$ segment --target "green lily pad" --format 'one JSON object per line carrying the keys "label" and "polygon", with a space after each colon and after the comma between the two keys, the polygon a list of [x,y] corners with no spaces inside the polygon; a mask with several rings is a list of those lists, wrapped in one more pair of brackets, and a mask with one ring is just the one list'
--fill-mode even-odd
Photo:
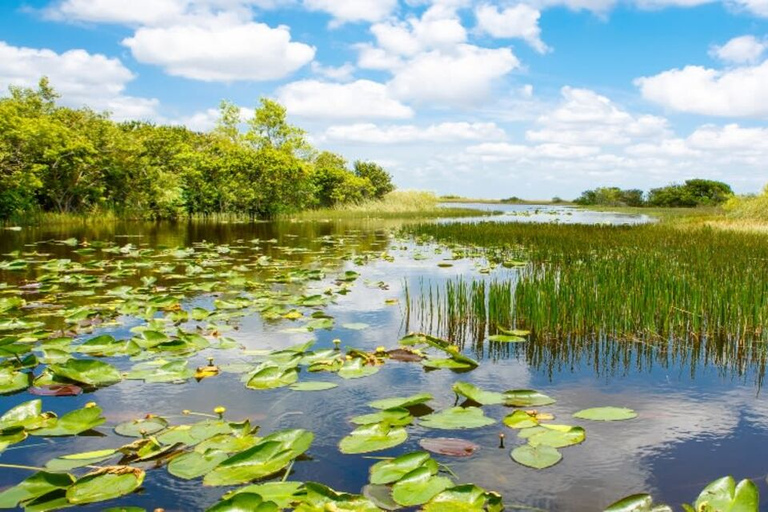
{"label": "green lily pad", "polygon": [[504,396],[500,393],[485,391],[478,387],[466,382],[456,382],[451,389],[457,394],[463,396],[483,405],[488,405],[501,404],[504,398]]}
{"label": "green lily pad", "polygon": [[113,366],[107,363],[101,361],[88,359],[82,360],[71,359],[66,362],[61,364],[52,364],[48,368],[56,375],[71,381],[97,387],[106,386],[122,381],[121,373]]}
{"label": "green lily pad", "polygon": [[552,466],[558,463],[562,458],[562,454],[554,447],[546,445],[531,446],[529,443],[518,447],[511,451],[511,458],[522,465],[536,469],[544,469]]}
{"label": "green lily pad", "polygon": [[20,404],[4,413],[0,418],[0,431],[3,431],[19,427],[29,430],[39,428],[46,419],[42,414],[42,400],[37,399]]}
{"label": "green lily pad", "polygon": [[403,508],[392,499],[392,490],[391,486],[369,484],[363,487],[362,492],[363,496],[364,496],[376,505],[379,509],[387,511],[394,511]]}
{"label": "green lily pad", "polygon": [[117,452],[111,449],[97,451],[85,452],[61,456],[48,461],[45,466],[47,470],[54,472],[63,472],[78,468],[96,464],[112,458]]}
{"label": "green lily pad", "polygon": [[340,441],[339,446],[341,452],[347,454],[353,454],[366,453],[388,449],[403,443],[407,440],[408,436],[405,428],[401,427],[378,423],[359,427]]}
{"label": "green lily pad", "polygon": [[168,422],[164,418],[153,416],[154,417],[145,418],[124,422],[117,425],[114,429],[115,433],[121,436],[128,437],[143,437],[143,435],[151,435],[161,431],[168,427]]}
{"label": "green lily pad", "polygon": [[265,501],[272,501],[282,508],[290,508],[304,496],[303,487],[304,483],[300,482],[286,481],[288,482],[268,482],[260,484],[254,484],[243,487],[230,492],[224,495],[224,499],[228,499],[236,494],[243,493],[259,494]]}
{"label": "green lily pad", "polygon": [[101,415],[102,411],[98,406],[93,406],[69,412],[59,418],[49,426],[29,432],[31,435],[38,436],[54,437],[59,436],[71,436],[76,435],[96,427],[104,423],[107,420]]}
{"label": "green lily pad", "polygon": [[423,427],[439,429],[463,429],[478,428],[490,425],[496,423],[496,420],[486,417],[481,409],[473,407],[466,408],[458,407],[454,407],[449,409],[427,415],[420,418],[418,423]]}
{"label": "green lily pad", "polygon": [[495,493],[490,493],[479,487],[473,484],[466,484],[447,489],[437,495],[422,508],[423,512],[500,512],[504,509],[501,497]]}
{"label": "green lily pad", "polygon": [[546,445],[555,448],[562,448],[580,443],[584,441],[586,437],[585,430],[581,427],[573,427],[565,425],[542,425],[547,430],[534,434],[528,438],[528,443],[533,446]]}
{"label": "green lily pad", "polygon": [[394,501],[403,506],[414,506],[423,504],[427,502],[444,490],[453,486],[453,482],[449,478],[434,475],[430,469],[426,467],[420,467],[413,470],[404,476],[393,485],[392,492],[392,497]]}
{"label": "green lily pad", "polygon": [[457,361],[451,358],[430,358],[422,360],[422,365],[427,368],[439,369],[468,370],[474,368],[474,365]]}
{"label": "green lily pad", "polygon": [[635,494],[624,498],[607,507],[604,512],[673,512],[672,508],[666,505],[654,505],[652,497],[648,494]]}
{"label": "green lily pad", "polygon": [[100,502],[130,494],[140,487],[146,474],[142,469],[126,466],[113,466],[100,469],[90,473],[80,478],[66,490],[66,499],[73,504],[83,504]]}
{"label": "green lily pad", "polygon": [[295,367],[285,367],[269,363],[263,363],[249,379],[246,385],[249,389],[263,390],[284,387],[295,383],[298,379],[298,369]]}
{"label": "green lily pad", "polygon": [[384,409],[407,408],[425,403],[433,399],[432,395],[428,393],[423,393],[405,397],[394,397],[375,401],[368,404],[370,406],[377,409]]}
{"label": "green lily pad", "polygon": [[752,480],[744,479],[737,484],[733,477],[727,476],[714,481],[708,484],[698,497],[694,504],[694,510],[699,511],[750,512],[759,510],[759,490]]}
{"label": "green lily pad", "polygon": [[504,424],[513,429],[526,429],[538,426],[539,424],[538,420],[533,416],[522,410],[518,410],[506,416],[503,420]]}
{"label": "green lily pad", "polygon": [[488,340],[492,342],[515,343],[523,342],[528,341],[524,338],[519,336],[514,335],[500,334],[488,336]]}
{"label": "green lily pad", "polygon": [[166,361],[161,359],[135,365],[125,377],[129,380],[142,380],[148,383],[161,383],[182,382],[194,377],[195,373],[188,365],[187,361]]}
{"label": "green lily pad", "polygon": [[225,460],[229,458],[229,454],[223,451],[215,450],[209,450],[204,453],[200,453],[196,451],[185,453],[172,459],[168,465],[168,472],[176,477],[188,480],[200,477],[208,473]]}
{"label": "green lily pad", "polygon": [[362,496],[338,492],[324,485],[312,482],[307,482],[305,486],[307,492],[306,496],[300,504],[295,508],[295,512],[326,512],[329,510],[333,510],[337,512],[380,512],[380,509],[372,502],[368,499]]}
{"label": "green lily pad", "polygon": [[427,467],[431,472],[431,474],[437,474],[438,470],[437,464],[427,452],[413,452],[391,459],[383,460],[370,467],[370,481],[372,484],[381,485],[394,483],[415,469],[422,467]]}
{"label": "green lily pad", "polygon": [[408,425],[412,422],[413,418],[408,410],[403,408],[398,408],[394,409],[389,409],[370,414],[353,417],[350,421],[355,424],[362,425],[367,425],[377,423],[386,423],[393,426],[404,426]]}
{"label": "green lily pad", "polygon": [[30,386],[31,378],[31,374],[29,373],[14,371],[8,368],[0,368],[0,395],[12,394],[25,389]]}
{"label": "green lily pad", "polygon": [[5,490],[0,493],[0,509],[15,508],[20,504],[50,493],[57,490],[66,489],[75,482],[75,478],[69,474],[55,473],[40,471],[27,478],[15,486]]}
{"label": "green lily pad", "polygon": [[251,493],[238,493],[230,498],[222,501],[207,509],[206,512],[279,512],[280,508],[277,504],[271,501],[265,501],[260,495]]}
{"label": "green lily pad", "polygon": [[299,382],[290,386],[290,389],[296,391],[321,391],[331,389],[338,387],[338,384],[330,382],[318,381],[306,381],[304,382]]}
{"label": "green lily pad", "polygon": [[585,409],[573,414],[573,417],[581,419],[596,421],[622,421],[632,419],[637,417],[637,413],[631,409],[614,407],[601,407],[595,408]]}
{"label": "green lily pad", "polygon": [[363,378],[378,373],[380,367],[369,365],[365,365],[363,359],[359,358],[355,358],[351,361],[345,362],[338,372],[339,376],[345,379],[352,379]]}
{"label": "green lily pad", "polygon": [[522,389],[510,390],[503,393],[504,397],[504,405],[516,407],[525,407],[542,406],[554,404],[555,400],[546,395],[534,390]]}

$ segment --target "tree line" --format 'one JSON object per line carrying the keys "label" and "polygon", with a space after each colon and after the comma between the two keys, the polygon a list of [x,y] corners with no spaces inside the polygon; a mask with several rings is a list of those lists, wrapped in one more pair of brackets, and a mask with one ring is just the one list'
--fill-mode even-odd
{"label": "tree line", "polygon": [[74,109],[57,104],[58,95],[44,77],[35,88],[9,86],[9,95],[0,99],[0,220],[14,219],[40,212],[74,214],[111,212],[120,217],[159,219],[226,214],[246,215],[252,218],[266,218],[310,208],[327,207],[379,198],[394,190],[391,175],[375,162],[355,161],[350,169],[343,156],[327,151],[319,151],[310,145],[303,130],[288,123],[286,109],[277,102],[262,97],[253,117],[247,121],[247,131],[241,131],[240,109],[231,102],[222,101],[217,126],[210,132],[197,132],[181,126],[161,125],[139,121],[115,122],[108,115],[85,108]]}
{"label": "tree line", "polygon": [[646,195],[641,189],[621,189],[617,187],[601,187],[583,192],[573,203],[584,205],[622,206],[639,207],[647,206],[658,207],[683,207],[716,206],[723,204],[735,195],[728,184],[718,181],[702,179],[690,179],[681,184],[673,184],[663,187],[651,189]]}

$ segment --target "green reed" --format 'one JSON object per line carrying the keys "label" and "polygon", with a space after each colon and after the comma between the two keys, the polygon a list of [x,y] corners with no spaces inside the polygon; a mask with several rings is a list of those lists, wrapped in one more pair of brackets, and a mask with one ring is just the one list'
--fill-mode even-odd
{"label": "green reed", "polygon": [[[639,345],[648,344],[656,354],[663,350],[666,358],[705,359],[723,363],[749,359],[764,366],[768,319],[768,237],[760,234],[724,231],[703,227],[684,229],[661,225],[627,227],[484,223],[472,224],[420,225],[407,229],[418,237],[459,245],[458,252],[483,256],[492,264],[521,259],[529,262],[507,281],[488,282],[486,278],[461,279],[445,285],[447,318],[459,318],[449,330],[456,333],[463,321],[472,331],[478,324],[487,325],[489,333],[498,327],[531,329],[535,338],[550,340],[550,349],[565,340],[572,347],[584,342],[593,348],[597,340],[623,340]],[[482,303],[484,308],[471,308],[466,305]]]}

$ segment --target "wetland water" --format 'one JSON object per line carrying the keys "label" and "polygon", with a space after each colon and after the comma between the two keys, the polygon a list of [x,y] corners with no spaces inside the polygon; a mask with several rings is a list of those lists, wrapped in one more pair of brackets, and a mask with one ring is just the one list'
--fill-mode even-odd
{"label": "wetland water", "polygon": [[[597,511],[626,495],[645,491],[678,510],[680,503],[693,501],[706,484],[724,475],[753,479],[765,496],[768,463],[768,407],[760,389],[763,369],[693,353],[687,358],[661,359],[641,345],[604,339],[566,351],[561,344],[533,346],[466,339],[463,352],[481,363],[473,371],[427,370],[419,363],[387,360],[373,376],[346,380],[333,373],[300,371],[299,381],[318,380],[339,384],[335,389],[303,393],[287,388],[256,390],[246,388],[237,367],[255,367],[266,350],[282,349],[315,339],[313,350],[332,349],[337,338],[342,347],[373,351],[380,345],[393,350],[407,331],[423,327],[405,312],[405,285],[413,295],[423,283],[440,284],[460,276],[478,276],[485,263],[468,258],[451,260],[451,249],[394,237],[388,223],[309,223],[207,224],[120,223],[101,227],[42,228],[0,232],[0,261],[25,260],[24,268],[0,270],[0,298],[23,297],[26,307],[1,313],[2,337],[48,328],[82,341],[107,332],[119,341],[139,335],[146,318],[169,318],[154,324],[152,329],[176,333],[174,322],[190,331],[196,329],[210,340],[227,339],[226,346],[184,352],[191,369],[205,365],[209,356],[224,370],[215,377],[178,384],[128,380],[74,397],[42,397],[44,410],[62,414],[96,401],[108,421],[94,435],[54,438],[31,437],[0,454],[0,463],[41,466],[56,456],[117,447],[130,441],[112,434],[110,426],[152,413],[170,418],[184,409],[209,412],[220,404],[230,420],[249,418],[265,432],[298,427],[316,433],[307,458],[294,463],[289,481],[317,481],[339,490],[358,493],[367,482],[372,456],[393,456],[420,449],[419,440],[432,437],[456,437],[473,441],[481,448],[470,458],[434,457],[455,472],[457,483],[472,483],[502,494],[509,510],[515,504],[555,511]],[[563,449],[561,463],[539,471],[519,465],[510,458],[510,450],[523,442],[500,421],[514,409],[495,404],[481,407],[496,424],[469,430],[434,430],[412,423],[406,443],[374,454],[341,455],[337,443],[355,428],[348,419],[372,412],[369,401],[427,392],[435,398],[428,404],[434,411],[453,407],[457,398],[450,387],[461,380],[488,390],[535,389],[558,401],[539,410],[555,414],[556,422],[586,427],[586,441]],[[148,470],[142,492],[83,508],[125,505],[172,510],[202,510],[217,502],[228,487],[204,487],[199,479],[182,480],[160,468]],[[602,423],[574,419],[571,414],[582,409],[603,406],[629,407],[639,414],[631,421]],[[180,322],[171,303],[179,303],[183,309],[206,308],[212,316],[196,321]],[[0,412],[37,397],[23,391],[0,397]],[[16,484],[31,472],[0,468],[0,489]],[[514,208],[507,210],[569,221],[581,213],[555,208],[558,214]],[[102,358],[126,373],[138,362],[124,355]],[[518,269],[499,266],[484,277],[513,279]],[[640,221],[591,212],[596,222]],[[7,323],[13,318],[45,324],[25,327]],[[283,318],[289,309],[304,314],[295,320]],[[498,449],[499,433],[506,432],[506,449]],[[153,296],[168,299],[149,310]],[[321,311],[334,319],[312,318],[313,311]],[[82,315],[83,310],[101,311],[97,316]],[[50,305],[68,308],[61,314]],[[177,356],[160,353],[168,361]]]}

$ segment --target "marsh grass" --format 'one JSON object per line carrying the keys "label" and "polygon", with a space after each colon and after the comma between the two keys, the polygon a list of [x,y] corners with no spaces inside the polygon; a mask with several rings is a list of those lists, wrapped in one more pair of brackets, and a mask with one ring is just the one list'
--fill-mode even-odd
{"label": "marsh grass", "polygon": [[[555,352],[617,340],[673,358],[702,358],[733,366],[733,370],[765,366],[768,317],[768,235],[722,230],[705,227],[683,229],[662,225],[626,227],[481,223],[474,224],[420,225],[408,229],[419,238],[433,238],[444,242],[479,247],[491,263],[523,259],[529,262],[510,281],[492,281],[484,277],[458,279],[443,286],[429,286],[430,306],[424,311],[410,314],[440,332],[460,338],[482,339],[499,327],[531,329],[533,337],[546,343]],[[410,302],[420,307],[425,306],[417,297]]]}

